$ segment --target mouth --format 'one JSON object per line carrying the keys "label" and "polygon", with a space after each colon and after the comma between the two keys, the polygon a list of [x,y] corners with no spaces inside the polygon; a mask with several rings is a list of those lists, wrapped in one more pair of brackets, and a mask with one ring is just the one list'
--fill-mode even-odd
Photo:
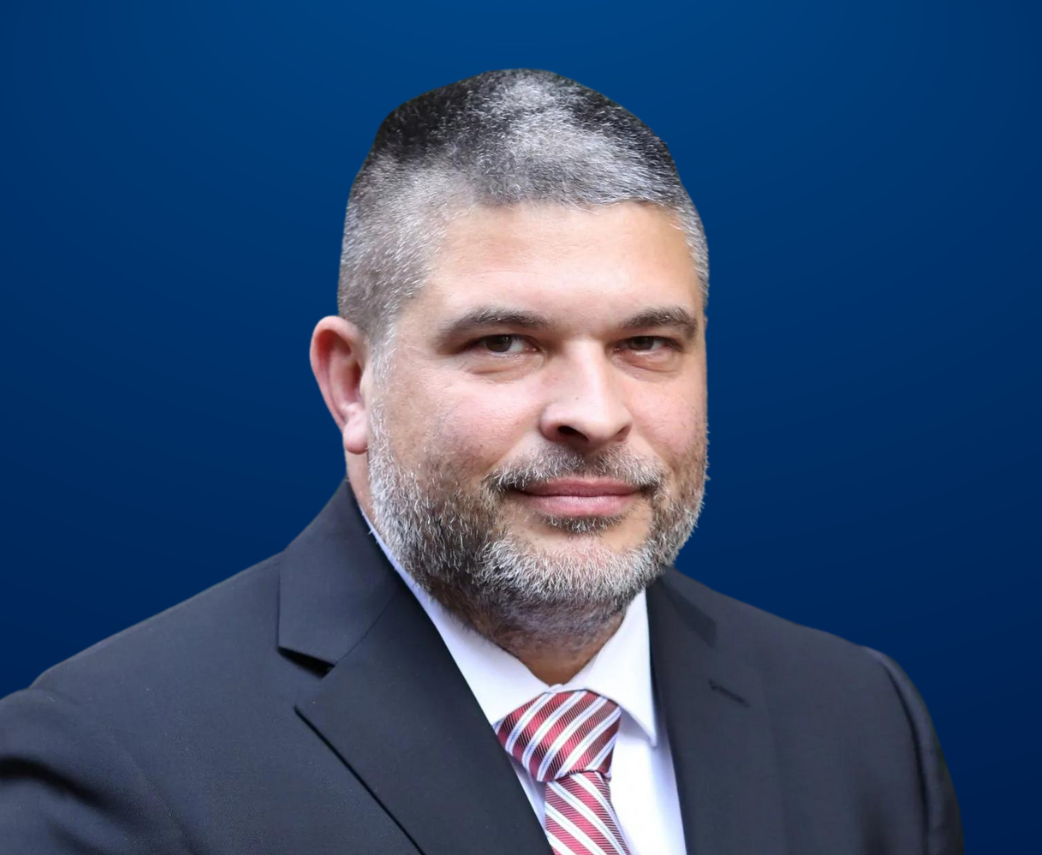
{"label": "mouth", "polygon": [[581,479],[574,479],[532,484],[522,490],[510,491],[528,506],[545,514],[564,517],[619,516],[640,496],[640,490],[632,485],[616,481]]}

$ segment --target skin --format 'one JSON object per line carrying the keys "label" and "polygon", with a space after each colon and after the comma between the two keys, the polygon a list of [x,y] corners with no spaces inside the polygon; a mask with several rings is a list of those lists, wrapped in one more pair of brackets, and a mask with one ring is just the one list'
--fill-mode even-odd
{"label": "skin", "polygon": [[[365,336],[347,319],[326,316],[316,325],[311,344],[311,364],[328,407],[342,435],[349,481],[362,508],[373,519],[367,464],[371,403],[380,395],[398,462],[422,469],[424,452],[447,456],[467,482],[475,484],[501,464],[559,443],[594,459],[615,444],[665,467],[671,488],[697,445],[704,454],[707,393],[704,313],[700,287],[684,237],[671,213],[647,204],[628,202],[586,211],[538,204],[476,209],[453,221],[434,263],[429,283],[402,311],[396,323],[396,354],[384,389],[376,389]],[[651,508],[640,493],[620,499],[533,496],[518,492],[504,510],[512,530],[538,549],[577,550],[581,538],[597,537],[605,548],[621,551],[638,546],[648,534]],[[543,644],[538,638],[514,640],[509,650],[547,684],[563,683],[575,675],[617,629],[621,616],[578,650]],[[579,535],[541,521],[548,512],[573,516],[620,514],[621,521],[593,534]],[[514,319],[454,330],[452,324],[477,309],[539,315],[547,323],[535,329]],[[694,321],[693,329],[659,321],[628,329],[625,322],[653,308],[685,313]]]}

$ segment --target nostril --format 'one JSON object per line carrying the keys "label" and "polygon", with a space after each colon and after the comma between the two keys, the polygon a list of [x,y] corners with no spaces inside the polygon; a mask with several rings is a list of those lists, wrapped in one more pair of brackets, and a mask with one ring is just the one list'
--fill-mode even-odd
{"label": "nostril", "polygon": [[566,436],[584,436],[579,430],[567,425],[563,425],[558,428],[558,432]]}

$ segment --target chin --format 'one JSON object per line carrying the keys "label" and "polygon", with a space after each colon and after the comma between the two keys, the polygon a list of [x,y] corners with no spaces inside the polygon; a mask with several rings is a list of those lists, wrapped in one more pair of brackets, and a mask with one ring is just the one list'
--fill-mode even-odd
{"label": "chin", "polygon": [[647,534],[646,530],[636,531],[623,531],[619,522],[605,524],[604,518],[572,517],[565,520],[542,521],[536,530],[528,532],[528,538],[534,545],[556,550],[567,551],[571,545],[584,551],[599,548],[615,553],[621,553],[639,547]]}

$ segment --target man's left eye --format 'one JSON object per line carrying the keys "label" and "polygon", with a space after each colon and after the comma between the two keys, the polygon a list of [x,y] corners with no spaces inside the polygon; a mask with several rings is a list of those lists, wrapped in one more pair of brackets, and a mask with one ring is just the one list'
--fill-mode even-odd
{"label": "man's left eye", "polygon": [[660,336],[637,336],[626,340],[625,344],[628,349],[634,351],[658,351],[673,346],[670,340]]}

